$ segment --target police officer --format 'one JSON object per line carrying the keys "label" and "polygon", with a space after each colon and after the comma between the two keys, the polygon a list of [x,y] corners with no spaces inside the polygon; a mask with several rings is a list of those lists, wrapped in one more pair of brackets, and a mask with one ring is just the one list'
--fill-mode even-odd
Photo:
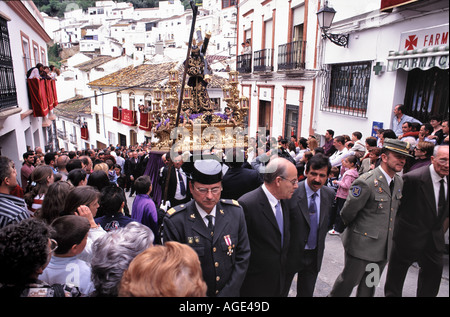
{"label": "police officer", "polygon": [[342,240],[345,252],[345,265],[343,271],[336,279],[330,295],[337,297],[350,296],[354,287],[358,286],[356,296],[367,297],[374,296],[375,289],[390,254],[395,217],[402,195],[403,181],[401,177],[396,174],[402,170],[406,162],[406,158],[411,156],[409,152],[409,143],[394,139],[386,138],[383,145],[380,165],[375,169],[364,174],[353,182],[346,201],[341,211],[341,217],[347,227],[342,236]]}
{"label": "police officer", "polygon": [[204,279],[208,287],[207,296],[213,296],[234,297],[239,296],[239,292],[248,267],[250,255],[250,249],[243,209],[236,200],[220,199],[222,188],[221,184],[222,176],[222,166],[217,160],[209,159],[195,161],[191,170],[191,182],[189,182],[190,189],[193,199],[189,202],[170,209],[164,219],[164,241],[176,241],[190,245],[198,254],[201,264]]}

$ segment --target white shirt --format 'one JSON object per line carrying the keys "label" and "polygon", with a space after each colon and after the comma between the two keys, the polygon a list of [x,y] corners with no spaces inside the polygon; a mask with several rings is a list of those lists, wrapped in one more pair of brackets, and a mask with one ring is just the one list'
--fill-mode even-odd
{"label": "white shirt", "polygon": [[[178,200],[181,200],[185,198],[186,197],[186,193],[185,195],[181,195],[181,191],[179,183],[179,177],[177,169],[175,167],[175,172],[177,181],[177,185],[175,194],[174,198]],[[185,192],[187,192],[187,180],[186,175],[180,167],[179,171],[184,183],[185,188]]]}
{"label": "white shirt", "polygon": [[205,217],[209,215],[214,216],[212,217],[213,225],[215,225],[216,210],[216,206],[214,206],[212,210],[209,214],[204,211],[198,204],[199,203],[195,202],[196,207],[200,215],[206,226],[208,226],[209,222],[209,220]]}
{"label": "white shirt", "polygon": [[390,177],[384,170],[381,166],[381,165],[379,166],[381,171],[385,177],[387,181],[388,186],[389,186],[393,178]]}
{"label": "white shirt", "polygon": [[342,165],[342,162],[345,157],[345,155],[348,151],[348,150],[345,146],[341,151],[337,151],[330,156],[329,159],[332,166],[336,166],[337,167]]}
{"label": "white shirt", "polygon": [[446,177],[442,178],[436,172],[432,163],[429,167],[432,181],[433,185],[435,199],[436,207],[436,212],[438,212],[439,190],[440,192],[440,180],[443,179],[444,181],[444,189],[446,199],[448,194],[448,192],[447,194],[448,188],[447,179]]}
{"label": "white shirt", "polygon": [[[276,219],[276,206],[279,202],[279,200],[274,196],[269,191],[265,185],[264,183],[262,186],[262,189],[264,192],[269,201],[269,203],[271,207],[275,217]],[[281,206],[280,204],[280,207],[282,210]]]}

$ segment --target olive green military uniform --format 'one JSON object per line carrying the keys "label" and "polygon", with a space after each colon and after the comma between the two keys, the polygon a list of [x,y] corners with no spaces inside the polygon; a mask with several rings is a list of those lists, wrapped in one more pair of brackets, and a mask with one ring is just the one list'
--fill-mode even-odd
{"label": "olive green military uniform", "polygon": [[[341,218],[347,227],[342,236],[342,240],[345,252],[345,265],[343,270],[336,280],[330,294],[337,297],[350,296],[354,287],[358,286],[356,296],[373,296],[383,270],[387,262],[391,249],[395,218],[402,197],[403,179],[395,173],[389,184],[381,164],[375,169],[364,174],[353,182],[346,201],[341,211]],[[383,146],[383,152],[395,152],[392,163],[401,163],[400,158],[412,157],[409,153],[410,147],[409,143],[394,139],[385,138]],[[390,156],[387,156],[388,161],[383,165],[392,171],[395,167],[389,167]]]}
{"label": "olive green military uniform", "polygon": [[402,195],[403,179],[397,175],[393,176],[394,184],[392,195],[386,179],[379,166],[377,168],[364,174],[353,182],[347,199],[341,211],[341,218],[347,227],[342,235],[342,240],[345,252],[346,263],[343,271],[336,281],[330,296],[349,296],[355,286],[359,284],[358,290],[359,296],[373,296],[374,288],[367,285],[366,277],[371,273],[376,274],[377,269],[380,275],[386,264],[391,248],[395,217]]}

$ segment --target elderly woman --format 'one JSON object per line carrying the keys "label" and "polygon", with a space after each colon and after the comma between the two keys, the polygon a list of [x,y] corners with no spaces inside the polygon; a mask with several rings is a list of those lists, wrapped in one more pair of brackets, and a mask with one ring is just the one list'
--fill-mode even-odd
{"label": "elderly woman", "polygon": [[146,226],[136,222],[132,222],[127,225],[109,233],[96,240],[93,246],[93,257],[91,261],[92,277],[96,290],[93,296],[102,297],[117,297],[119,286],[123,273],[128,267],[131,261],[139,254],[148,248],[153,245],[154,236],[151,230]]}
{"label": "elderly woman", "polygon": [[205,297],[207,287],[202,276],[202,272],[199,259],[197,254],[190,246],[173,241],[169,241],[162,246],[159,245],[149,248],[140,254],[131,262],[129,267],[123,275],[119,291],[119,296],[124,297]]}

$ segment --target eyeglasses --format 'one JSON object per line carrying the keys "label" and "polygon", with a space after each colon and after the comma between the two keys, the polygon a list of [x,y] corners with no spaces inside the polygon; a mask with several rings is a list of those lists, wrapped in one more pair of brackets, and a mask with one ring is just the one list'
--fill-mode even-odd
{"label": "eyeglasses", "polygon": [[56,240],[52,239],[50,239],[50,249],[51,253],[55,251],[58,247],[58,244]]}
{"label": "eyeglasses", "polygon": [[288,179],[282,176],[279,177],[283,179],[283,180],[287,180],[288,181],[294,186],[298,183],[298,180],[297,179],[291,180]]}
{"label": "eyeglasses", "polygon": [[222,191],[222,187],[217,187],[209,189],[205,188],[198,188],[194,186],[195,190],[197,190],[201,195],[205,195],[209,192],[211,192],[211,194],[218,194]]}
{"label": "eyeglasses", "polygon": [[416,147],[415,150],[422,151],[422,149]]}

